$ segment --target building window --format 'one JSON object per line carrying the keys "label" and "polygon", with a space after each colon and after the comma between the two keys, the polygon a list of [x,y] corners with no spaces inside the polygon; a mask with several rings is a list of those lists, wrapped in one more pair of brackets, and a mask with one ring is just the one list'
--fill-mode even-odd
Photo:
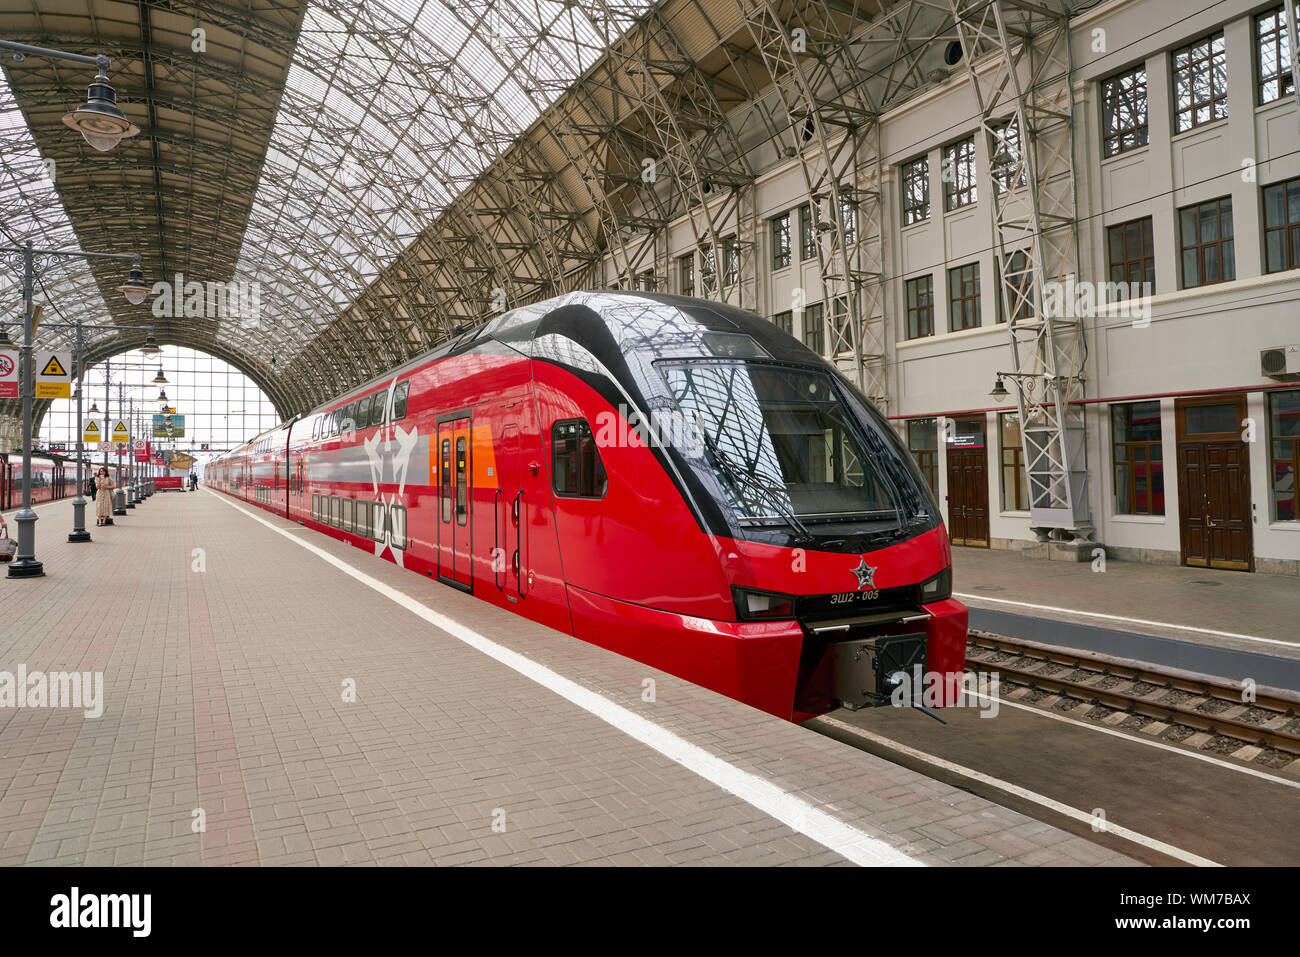
{"label": "building window", "polygon": [[1174,99],[1176,115],[1176,132],[1180,133],[1226,117],[1228,108],[1227,91],[1226,47],[1223,34],[1219,33],[1179,50],[1174,53]]}
{"label": "building window", "polygon": [[683,296],[694,296],[695,290],[694,253],[689,253],[678,258],[679,291]]}
{"label": "building window", "polygon": [[793,315],[792,311],[789,310],[775,314],[772,319],[773,323],[782,331],[789,335],[793,335]]}
{"label": "building window", "polygon": [[1128,297],[1151,294],[1154,290],[1154,260],[1152,218],[1148,217],[1109,227],[1107,231],[1110,280],[1113,284],[1123,284],[1120,288],[1127,287]]}
{"label": "building window", "polygon": [[739,277],[739,244],[735,235],[727,237],[722,239],[723,251],[723,259],[724,281],[727,286],[737,284]]}
{"label": "building window", "polygon": [[782,268],[790,266],[792,262],[791,231],[790,215],[788,212],[771,220],[771,235],[773,268]]}
{"label": "building window", "polygon": [[1159,400],[1111,406],[1115,514],[1144,515],[1165,515],[1163,481],[1161,413]]}
{"label": "building window", "polygon": [[857,208],[849,190],[842,188],[840,195],[840,218],[844,236],[844,243],[846,247],[851,246],[857,242],[858,225],[857,220]]}
{"label": "building window", "polygon": [[802,262],[816,257],[815,237],[812,219],[812,212],[809,204],[804,204],[799,210],[800,246],[800,256]]}
{"label": "building window", "polygon": [[908,447],[932,493],[937,494],[937,423],[935,418],[912,419],[906,422]]}
{"label": "building window", "polygon": [[1146,72],[1144,67],[1138,67],[1101,82],[1103,125],[1104,157],[1109,157],[1148,144],[1147,87]]}
{"label": "building window", "polygon": [[[837,352],[852,352],[854,348],[853,329],[850,328],[849,301],[847,296],[837,296],[831,301],[832,315],[832,326],[836,339],[835,343]],[[859,343],[861,339],[860,324],[856,328]]]}
{"label": "building window", "polygon": [[991,177],[996,191],[999,195],[1012,189],[1024,186],[1027,181],[1025,168],[1022,161],[1021,139],[1017,122],[1014,118],[992,129],[990,148],[990,167]]}
{"label": "building window", "polygon": [[[1294,92],[1294,86],[1285,16],[1283,6],[1278,7],[1255,17],[1255,29],[1257,40],[1257,90],[1258,104],[1263,105],[1278,100]],[[1300,15],[1300,4],[1295,9]]]}
{"label": "building window", "polygon": [[1296,478],[1300,471],[1300,390],[1275,391],[1269,394],[1271,466],[1271,488],[1275,521],[1300,521],[1300,514],[1296,494]]}
{"label": "building window", "polygon": [[1275,272],[1300,267],[1300,177],[1286,182],[1267,186],[1263,189],[1266,263],[1266,272]]}
{"label": "building window", "polygon": [[608,480],[590,426],[584,419],[575,419],[556,422],[552,428],[553,488],[558,495],[575,497],[602,498],[608,489]]}
{"label": "building window", "polygon": [[910,340],[934,335],[934,296],[932,275],[928,274],[905,281],[907,321],[906,338]]}
{"label": "building window", "polygon": [[824,354],[823,303],[818,303],[805,306],[802,319],[803,329],[803,342],[806,347],[819,355]]}
{"label": "building window", "polygon": [[637,288],[642,291],[653,292],[655,288],[655,279],[653,270],[645,270],[638,275],[637,282]]}
{"label": "building window", "polygon": [[1002,499],[1002,511],[1028,511],[1029,501],[1019,413],[1001,413],[999,417]]}
{"label": "building window", "polygon": [[928,157],[921,157],[911,162],[903,165],[901,178],[903,189],[903,225],[910,225],[929,219],[930,212]]}
{"label": "building window", "polygon": [[979,263],[971,263],[948,270],[949,284],[950,324],[951,332],[980,326],[980,296]]}
{"label": "building window", "polygon": [[1188,288],[1235,279],[1235,262],[1231,198],[1226,197],[1180,210],[1181,254],[1184,287]]}
{"label": "building window", "polygon": [[977,193],[975,171],[975,143],[974,136],[948,146],[943,149],[942,178],[944,183],[945,203],[945,211],[951,211],[975,203],[977,199]]}
{"label": "building window", "polygon": [[1013,322],[1031,318],[1035,315],[1035,307],[1033,295],[1033,273],[1032,262],[1024,251],[1017,250],[1008,257],[1006,269],[1005,282],[998,282],[998,307],[995,321],[1000,323],[1005,321],[1004,306],[1012,310],[1011,318]]}

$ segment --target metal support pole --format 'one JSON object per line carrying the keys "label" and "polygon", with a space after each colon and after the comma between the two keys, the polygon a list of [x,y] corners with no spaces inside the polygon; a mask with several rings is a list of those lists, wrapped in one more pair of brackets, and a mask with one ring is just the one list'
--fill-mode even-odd
{"label": "metal support pole", "polygon": [[[117,486],[114,490],[112,515],[117,516],[125,516],[126,512],[125,503],[125,490],[124,486],[121,447],[120,443],[114,443],[118,446],[117,459]],[[119,409],[118,414],[120,418],[125,403],[124,396],[124,383],[119,383]]]}
{"label": "metal support pole", "polygon": [[83,415],[82,392],[85,381],[83,332],[79,321],[76,329],[75,346],[75,367],[77,371],[76,419],[77,492],[73,502],[74,516],[74,528],[68,535],[68,541],[73,543],[90,542],[92,537],[85,527],[85,510],[83,464],[84,451],[83,440]]}
{"label": "metal support pole", "polygon": [[15,516],[17,527],[17,553],[9,565],[7,575],[11,578],[22,578],[44,576],[43,564],[35,559],[35,523],[38,517],[31,506],[31,459],[34,377],[34,355],[33,350],[35,333],[32,301],[34,280],[33,243],[28,239],[23,248],[23,287],[25,322],[25,334],[22,352],[23,368],[22,406],[23,416],[23,436],[22,453],[23,465],[22,506]]}
{"label": "metal support pole", "polygon": [[127,468],[128,478],[124,498],[125,509],[134,509],[136,494],[136,475],[134,459],[134,440],[136,436],[134,416],[133,397],[128,400],[128,414],[127,421],[130,427],[129,438],[127,445]]}

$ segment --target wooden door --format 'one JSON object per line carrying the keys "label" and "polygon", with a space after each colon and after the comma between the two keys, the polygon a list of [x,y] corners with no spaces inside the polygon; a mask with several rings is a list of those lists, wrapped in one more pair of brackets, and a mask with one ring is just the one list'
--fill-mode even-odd
{"label": "wooden door", "polygon": [[953,435],[949,436],[946,443],[948,490],[947,494],[949,535],[953,544],[981,547],[989,547],[989,498],[987,456],[983,420],[958,421]]}
{"label": "wooden door", "polygon": [[1179,400],[1177,407],[1178,464],[1180,531],[1183,564],[1194,566],[1253,571],[1253,537],[1249,469],[1249,446],[1238,432],[1246,415],[1244,394]]}

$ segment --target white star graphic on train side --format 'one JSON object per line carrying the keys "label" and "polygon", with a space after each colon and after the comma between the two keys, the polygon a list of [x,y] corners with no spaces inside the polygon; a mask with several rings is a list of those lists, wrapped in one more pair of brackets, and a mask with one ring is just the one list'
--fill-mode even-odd
{"label": "white star graphic on train side", "polygon": [[[381,510],[383,526],[383,537],[375,542],[375,556],[382,556],[385,551],[391,551],[395,564],[404,568],[404,549],[393,547],[393,506],[401,503],[411,456],[418,442],[418,429],[404,430],[393,422],[393,401],[397,380],[395,377],[386,392],[382,425],[372,437],[362,442],[370,466],[373,490]],[[399,487],[396,494],[387,498],[380,492],[380,485],[384,476],[384,465],[386,458],[392,461],[393,478]],[[400,536],[405,537],[404,526]]]}

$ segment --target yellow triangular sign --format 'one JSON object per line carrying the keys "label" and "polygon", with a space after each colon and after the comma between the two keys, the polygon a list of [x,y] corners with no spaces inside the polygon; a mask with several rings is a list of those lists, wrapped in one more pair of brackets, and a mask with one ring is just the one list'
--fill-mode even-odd
{"label": "yellow triangular sign", "polygon": [[97,433],[99,430],[98,426],[94,421],[87,423],[85,430],[86,433]]}
{"label": "yellow triangular sign", "polygon": [[49,360],[40,374],[43,376],[59,376],[66,377],[70,374],[63,368],[56,355],[51,355]]}

